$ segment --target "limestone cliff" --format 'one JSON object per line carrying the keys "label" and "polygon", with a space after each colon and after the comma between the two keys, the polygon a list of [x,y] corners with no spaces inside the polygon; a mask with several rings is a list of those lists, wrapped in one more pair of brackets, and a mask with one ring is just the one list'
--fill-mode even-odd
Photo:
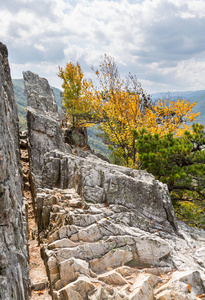
{"label": "limestone cliff", "polygon": [[52,298],[56,300],[65,299],[93,300],[97,299],[130,300],[167,300],[171,299],[186,300],[195,300],[197,295],[205,293],[205,231],[191,228],[176,220],[167,187],[145,171],[139,171],[112,165],[90,154],[83,155],[79,152],[72,153],[72,149],[65,146],[61,132],[61,127],[58,114],[55,108],[54,100],[47,81],[28,71],[24,73],[25,86],[28,99],[28,120],[30,155],[34,193],[42,255],[50,282]]}
{"label": "limestone cliff", "polygon": [[29,279],[28,260],[27,226],[26,222],[25,209],[22,193],[22,184],[19,149],[18,132],[18,128],[17,105],[14,99],[13,87],[10,75],[10,70],[8,60],[8,52],[6,46],[0,42],[0,299],[5,300],[24,300],[29,298],[29,287],[30,283]]}

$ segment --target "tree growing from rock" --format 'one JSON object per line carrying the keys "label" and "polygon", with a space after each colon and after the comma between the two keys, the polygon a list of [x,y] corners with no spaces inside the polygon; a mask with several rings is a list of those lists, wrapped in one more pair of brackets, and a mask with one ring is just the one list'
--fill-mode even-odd
{"label": "tree growing from rock", "polygon": [[91,125],[94,121],[93,120],[94,113],[92,110],[91,102],[93,97],[91,91],[92,87],[92,83],[85,79],[83,72],[79,63],[74,64],[70,62],[66,66],[65,68],[59,67],[59,71],[58,75],[63,81],[62,86],[64,90],[63,97],[63,103],[67,110],[67,116],[69,121],[73,127],[87,127]]}

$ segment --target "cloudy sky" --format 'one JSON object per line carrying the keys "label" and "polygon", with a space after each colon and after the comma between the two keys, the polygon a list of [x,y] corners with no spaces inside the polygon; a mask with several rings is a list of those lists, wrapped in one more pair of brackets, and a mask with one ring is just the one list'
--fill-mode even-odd
{"label": "cloudy sky", "polygon": [[100,57],[105,53],[113,57],[118,65],[122,76],[130,72],[136,75],[142,86],[149,93],[158,92],[192,90],[205,90],[205,0],[69,0],[0,0],[0,41],[7,45],[9,52],[9,59],[13,78],[22,78],[22,71],[29,70],[37,73],[42,77],[46,77],[51,85],[61,87],[61,80],[57,76],[59,65],[63,66],[70,61],[74,62],[79,61],[86,76],[92,79],[91,65],[97,66],[100,61]]}

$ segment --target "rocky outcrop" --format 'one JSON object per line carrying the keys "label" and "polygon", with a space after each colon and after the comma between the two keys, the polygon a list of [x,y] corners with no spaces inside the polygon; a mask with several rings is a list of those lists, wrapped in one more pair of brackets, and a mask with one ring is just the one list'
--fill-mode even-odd
{"label": "rocky outcrop", "polygon": [[[182,223],[178,223],[180,232],[184,235],[183,239],[176,235],[157,231],[150,233],[132,224],[133,213],[122,205],[112,204],[112,205],[85,203],[76,192],[75,189],[45,189],[38,192],[38,202],[41,209],[41,220],[47,220],[46,229],[41,231],[41,237],[44,244],[41,250],[46,265],[50,280],[53,299],[111,299],[116,300],[121,299],[128,300],[135,299],[139,300],[190,299],[195,300],[197,295],[201,295],[205,292],[204,259],[205,232],[187,227]],[[50,203],[49,219],[48,217],[48,203]]]}
{"label": "rocky outcrop", "polygon": [[23,73],[25,88],[25,92],[28,100],[27,113],[27,117],[29,136],[29,143],[30,163],[31,173],[33,180],[34,186],[35,184],[37,188],[41,186],[42,176],[42,171],[44,154],[54,149],[59,149],[63,151],[65,150],[62,134],[59,114],[53,91],[50,87],[47,80],[43,78],[39,78],[39,76],[29,71]]}
{"label": "rocky outcrop", "polygon": [[59,187],[63,189],[74,187],[76,190],[85,201],[96,203],[104,203],[107,205],[115,204],[124,206],[124,211],[130,210],[130,225],[139,227],[151,232],[158,230],[164,232],[172,232],[177,231],[177,226],[173,209],[167,188],[167,186],[155,180],[153,176],[145,171],[139,171],[109,164],[92,155],[83,158],[68,154],[63,153],[57,150],[55,150],[45,154],[44,158],[43,177],[42,187],[47,188]]}
{"label": "rocky outcrop", "polygon": [[[205,293],[205,279],[204,275],[205,265],[204,253],[205,237],[204,231],[193,229],[176,220],[167,187],[145,171],[139,171],[109,164],[91,154],[84,154],[80,151],[66,151],[60,133],[58,118],[56,119],[52,139],[47,131],[48,109],[39,111],[36,108],[37,88],[32,78],[37,78],[41,83],[42,79],[27,71],[24,76],[26,81],[25,85],[35,94],[33,106],[31,96],[29,102],[29,137],[31,161],[34,182],[38,177],[38,184],[34,184],[39,236],[39,242],[43,244],[41,249],[50,282],[52,299],[111,299],[115,300],[122,299],[143,300],[196,299],[196,295]],[[49,93],[46,97],[48,103],[53,107],[53,98]],[[47,88],[42,84],[40,92],[45,95]],[[34,122],[40,118],[43,129],[39,130],[39,122]],[[35,161],[36,152],[40,159]],[[57,137],[60,142],[56,143]]]}
{"label": "rocky outcrop", "polygon": [[28,253],[27,230],[25,205],[22,194],[22,180],[20,164],[19,144],[18,137],[18,128],[17,105],[14,99],[13,87],[10,75],[10,71],[8,61],[8,54],[6,46],[0,42],[0,299],[7,300],[15,299],[20,300],[28,299],[29,295],[29,285],[30,287],[28,264]]}

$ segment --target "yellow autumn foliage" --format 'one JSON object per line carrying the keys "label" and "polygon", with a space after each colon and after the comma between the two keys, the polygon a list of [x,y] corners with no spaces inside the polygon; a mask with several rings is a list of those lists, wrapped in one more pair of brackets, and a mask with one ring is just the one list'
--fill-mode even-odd
{"label": "yellow autumn foliage", "polygon": [[71,124],[75,127],[87,127],[93,124],[92,120],[93,118],[93,114],[91,105],[92,97],[92,83],[88,81],[84,78],[84,74],[82,71],[79,63],[74,64],[70,62],[66,65],[65,69],[59,66],[59,71],[58,75],[63,81],[62,86],[64,90],[63,97],[63,103],[67,110],[67,117]]}
{"label": "yellow autumn foliage", "polygon": [[191,104],[187,101],[183,100],[174,101],[160,100],[156,103],[152,102],[134,76],[129,75],[126,80],[121,78],[113,58],[106,55],[104,55],[98,69],[92,68],[94,71],[99,83],[98,87],[85,79],[79,63],[73,64],[71,62],[66,65],[65,69],[59,67],[59,77],[63,79],[64,97],[64,105],[67,107],[68,117],[73,126],[88,126],[94,122],[100,123],[101,128],[108,140],[107,142],[113,147],[113,152],[122,157],[123,165],[136,168],[138,163],[137,160],[137,155],[135,147],[135,141],[132,130],[145,128],[152,134],[157,133],[162,136],[168,133],[173,133],[178,137],[182,135],[185,130],[189,129],[186,122],[193,122],[199,114],[192,112],[195,103]]}

